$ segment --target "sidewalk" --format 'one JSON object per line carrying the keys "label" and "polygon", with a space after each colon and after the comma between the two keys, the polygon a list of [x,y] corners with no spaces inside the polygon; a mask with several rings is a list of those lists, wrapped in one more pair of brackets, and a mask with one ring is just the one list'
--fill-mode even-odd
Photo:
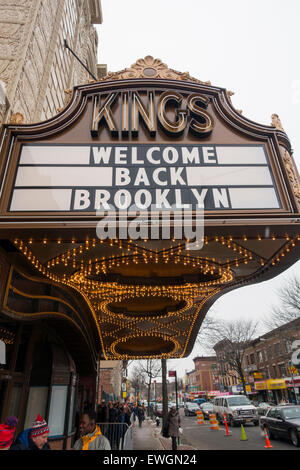
{"label": "sidewalk", "polygon": [[[165,450],[172,451],[172,443],[171,439],[163,438],[161,435],[161,426],[156,426],[156,423],[149,418],[146,418],[142,425],[142,427],[140,428],[137,420],[134,424],[133,431],[133,450]],[[178,447],[178,451],[187,450],[197,450],[189,445],[181,444]]]}

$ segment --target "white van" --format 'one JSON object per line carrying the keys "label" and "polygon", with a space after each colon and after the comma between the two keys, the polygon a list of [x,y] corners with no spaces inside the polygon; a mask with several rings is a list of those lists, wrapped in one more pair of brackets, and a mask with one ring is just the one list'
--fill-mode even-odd
{"label": "white van", "polygon": [[220,423],[224,421],[224,412],[226,417],[227,422],[232,426],[239,424],[245,424],[243,423],[253,422],[256,427],[259,422],[258,412],[255,406],[252,405],[248,398],[244,395],[227,395],[225,396],[219,396],[214,399],[213,404],[213,412]]}

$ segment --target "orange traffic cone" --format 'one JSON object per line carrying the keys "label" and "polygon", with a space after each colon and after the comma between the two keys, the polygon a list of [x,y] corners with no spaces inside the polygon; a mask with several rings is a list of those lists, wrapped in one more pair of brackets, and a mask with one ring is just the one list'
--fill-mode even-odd
{"label": "orange traffic cone", "polygon": [[266,428],[264,428],[264,432],[265,436],[266,444],[264,447],[266,448],[270,448],[274,447],[270,444],[269,436],[268,438],[268,433]]}
{"label": "orange traffic cone", "polygon": [[216,421],[216,416],[215,414],[211,414],[210,417],[210,429],[213,430],[219,430],[219,426],[217,420]]}
{"label": "orange traffic cone", "polygon": [[203,414],[201,410],[196,412],[197,418],[197,424],[205,424]]}

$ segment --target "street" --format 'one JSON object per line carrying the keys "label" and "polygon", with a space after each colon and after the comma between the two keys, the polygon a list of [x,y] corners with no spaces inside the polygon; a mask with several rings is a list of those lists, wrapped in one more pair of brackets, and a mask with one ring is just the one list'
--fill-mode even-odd
{"label": "street", "polygon": [[289,441],[281,440],[271,440],[270,442],[273,448],[265,449],[264,446],[266,445],[264,436],[259,426],[255,426],[251,423],[244,425],[245,433],[247,440],[241,440],[242,434],[241,427],[228,427],[230,436],[225,436],[226,430],[224,425],[220,425],[220,430],[210,430],[210,423],[207,419],[204,425],[199,425],[195,416],[185,417],[183,410],[180,410],[181,424],[183,429],[183,433],[181,436],[181,442],[184,444],[188,444],[199,450],[237,450],[241,451],[258,450],[264,450],[268,451],[277,450],[299,450],[300,448],[294,447]]}

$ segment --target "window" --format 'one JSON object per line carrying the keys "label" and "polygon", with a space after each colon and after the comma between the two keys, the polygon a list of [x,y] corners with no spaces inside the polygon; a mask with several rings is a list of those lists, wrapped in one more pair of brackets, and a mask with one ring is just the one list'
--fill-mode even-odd
{"label": "window", "polygon": [[68,390],[68,386],[63,386],[57,385],[52,386],[51,399],[50,409],[48,423],[49,428],[50,432],[49,436],[59,436],[64,434],[65,417],[67,396]]}
{"label": "window", "polygon": [[279,364],[279,369],[281,376],[285,376],[286,374],[286,369],[285,364]]}
{"label": "window", "polygon": [[277,410],[275,409],[277,408],[271,408],[268,413],[267,415],[268,417],[275,418]]}
{"label": "window", "polygon": [[272,347],[271,345],[268,349],[268,356],[270,360],[273,356],[273,352]]}
{"label": "window", "polygon": [[6,363],[6,346],[4,342],[5,341],[0,341],[0,364],[5,365]]}
{"label": "window", "polygon": [[257,352],[258,360],[260,363],[263,361],[262,352],[260,351]]}
{"label": "window", "polygon": [[274,351],[276,356],[279,356],[281,351],[280,350],[280,343],[276,343],[274,346]]}
{"label": "window", "polygon": [[240,396],[230,398],[232,397],[229,397],[228,400],[229,406],[238,406],[247,405],[251,404],[249,400],[246,396],[242,395]]}

